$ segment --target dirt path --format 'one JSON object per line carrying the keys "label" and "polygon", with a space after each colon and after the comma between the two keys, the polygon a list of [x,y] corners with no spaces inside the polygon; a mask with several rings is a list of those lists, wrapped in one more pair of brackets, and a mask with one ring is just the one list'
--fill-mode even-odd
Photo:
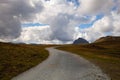
{"label": "dirt path", "polygon": [[17,76],[12,79],[13,80],[111,80],[103,73],[102,73],[100,69],[85,59],[76,55],[72,54],[68,52],[63,51],[52,48],[47,48],[47,50],[48,50],[50,54],[49,58],[42,63],[35,67]]}

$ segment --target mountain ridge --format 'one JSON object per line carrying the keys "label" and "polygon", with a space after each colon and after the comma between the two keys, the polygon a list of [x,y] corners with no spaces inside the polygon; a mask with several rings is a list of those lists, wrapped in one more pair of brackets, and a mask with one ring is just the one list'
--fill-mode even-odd
{"label": "mountain ridge", "polygon": [[86,40],[82,38],[80,38],[76,39],[73,43],[74,44],[86,44],[90,43]]}
{"label": "mountain ridge", "polygon": [[113,41],[118,42],[120,42],[120,36],[105,36],[107,37],[102,37],[98,39],[95,41],[93,42],[95,43],[108,42],[115,42]]}

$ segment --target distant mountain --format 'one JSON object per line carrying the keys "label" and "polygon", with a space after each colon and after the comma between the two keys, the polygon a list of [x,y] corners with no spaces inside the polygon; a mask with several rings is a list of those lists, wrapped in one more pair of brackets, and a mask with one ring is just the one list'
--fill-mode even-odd
{"label": "distant mountain", "polygon": [[72,43],[74,44],[87,44],[90,43],[86,40],[82,38],[79,38]]}
{"label": "distant mountain", "polygon": [[116,42],[120,42],[120,36],[105,36],[107,37],[102,37],[96,40],[94,43],[107,42],[113,42],[111,43]]}

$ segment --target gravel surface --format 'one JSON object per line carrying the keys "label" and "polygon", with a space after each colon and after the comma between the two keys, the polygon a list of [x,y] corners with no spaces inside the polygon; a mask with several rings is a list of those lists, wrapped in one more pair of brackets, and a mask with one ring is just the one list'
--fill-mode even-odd
{"label": "gravel surface", "polygon": [[110,80],[110,78],[105,75],[100,69],[85,59],[81,57],[68,52],[63,51],[52,48],[47,48],[47,50],[48,50],[50,54],[49,58],[41,63],[37,66],[17,76],[12,79],[13,80]]}

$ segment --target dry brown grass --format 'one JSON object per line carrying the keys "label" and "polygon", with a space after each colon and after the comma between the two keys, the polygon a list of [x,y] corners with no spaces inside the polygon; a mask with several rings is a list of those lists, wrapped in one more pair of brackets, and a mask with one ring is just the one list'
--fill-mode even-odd
{"label": "dry brown grass", "polygon": [[84,45],[65,45],[58,48],[59,49],[65,50],[71,52],[75,53],[87,59],[96,65],[100,67],[103,71],[104,72],[109,75],[112,79],[113,80],[120,80],[120,42],[103,42],[101,43],[96,43]]}
{"label": "dry brown grass", "polygon": [[25,71],[34,66],[35,66],[47,58],[49,54],[48,53],[45,49],[45,47],[49,47],[49,45],[34,45],[18,44],[4,43],[0,43],[0,80],[9,80],[13,77]]}
{"label": "dry brown grass", "polygon": [[[20,73],[25,71],[34,66],[38,64],[47,58],[49,54],[48,53],[45,49],[47,47],[56,46],[60,46],[58,45],[32,45],[18,44],[4,43],[0,43],[0,80],[9,80],[13,77],[19,74]],[[73,52],[81,56],[82,56],[92,62],[96,65],[100,67],[106,73],[113,79],[111,80],[119,80],[120,78],[120,42],[104,42],[100,43],[96,43],[84,45],[63,45],[60,47],[58,48],[60,49],[68,51]]]}

